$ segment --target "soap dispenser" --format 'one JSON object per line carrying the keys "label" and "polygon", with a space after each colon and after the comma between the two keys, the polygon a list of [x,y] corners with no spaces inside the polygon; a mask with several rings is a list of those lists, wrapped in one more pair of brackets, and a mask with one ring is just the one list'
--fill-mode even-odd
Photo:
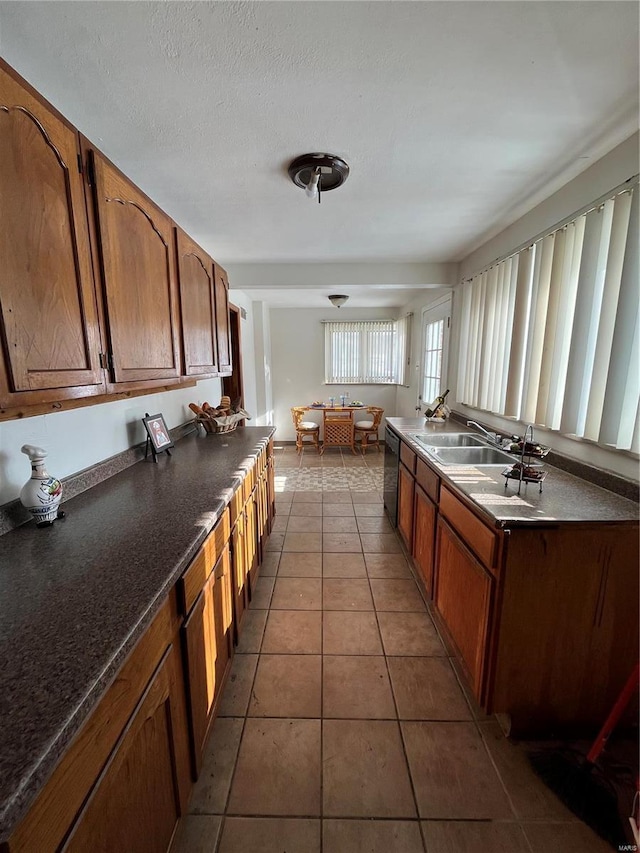
{"label": "soap dispenser", "polygon": [[58,479],[50,476],[45,467],[44,460],[47,455],[47,451],[41,448],[30,445],[23,445],[21,451],[30,458],[32,471],[31,477],[22,488],[20,495],[20,500],[24,507],[31,513],[39,527],[49,526],[59,517],[65,514],[57,511],[62,497],[62,485]]}

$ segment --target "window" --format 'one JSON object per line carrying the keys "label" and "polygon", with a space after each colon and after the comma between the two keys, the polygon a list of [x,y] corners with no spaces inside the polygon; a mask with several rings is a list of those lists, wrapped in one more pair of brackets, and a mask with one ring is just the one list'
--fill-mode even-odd
{"label": "window", "polygon": [[618,449],[640,451],[638,408],[640,396],[640,326],[638,292],[638,196],[636,180],[635,189],[625,188],[508,258],[464,282],[461,289],[462,317],[457,398],[467,405],[552,429],[572,437],[586,438]]}
{"label": "window", "polygon": [[409,316],[400,320],[361,322],[325,322],[325,384],[404,384],[406,365],[409,350]]}
{"label": "window", "polygon": [[421,381],[418,393],[418,405],[430,403],[445,390],[443,386],[443,379],[447,374],[447,360],[451,303],[451,297],[447,297],[444,301],[423,310],[422,319],[422,340]]}

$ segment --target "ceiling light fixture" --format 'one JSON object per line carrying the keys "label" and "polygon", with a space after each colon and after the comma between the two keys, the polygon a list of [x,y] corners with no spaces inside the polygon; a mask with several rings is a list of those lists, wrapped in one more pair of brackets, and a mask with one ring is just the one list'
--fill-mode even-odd
{"label": "ceiling light fixture", "polygon": [[329,295],[328,298],[333,305],[338,308],[345,304],[348,299],[348,295],[343,295],[335,294],[333,295]]}
{"label": "ceiling light fixture", "polygon": [[306,195],[312,199],[317,198],[320,204],[322,193],[332,190],[342,185],[346,180],[349,174],[349,167],[345,161],[338,157],[324,153],[313,153],[300,156],[293,160],[288,169],[288,173],[292,181],[298,186],[305,189]]}

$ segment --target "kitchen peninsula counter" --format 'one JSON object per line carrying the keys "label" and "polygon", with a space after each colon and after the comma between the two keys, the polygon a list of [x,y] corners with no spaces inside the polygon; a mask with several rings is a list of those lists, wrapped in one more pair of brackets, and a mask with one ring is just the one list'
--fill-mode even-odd
{"label": "kitchen peninsula counter", "polygon": [[92,711],[171,590],[185,570],[273,434],[272,427],[244,427],[230,433],[204,437],[193,434],[177,442],[171,457],[161,453],[156,465],[149,458],[130,467],[62,505],[67,516],[46,529],[37,529],[32,521],[0,538],[0,674],[2,685],[0,704],[0,839],[5,838],[26,811],[76,733]]}
{"label": "kitchen peninsula counter", "polygon": [[[522,484],[521,495],[517,495],[518,481],[509,479],[505,490],[505,479],[501,473],[507,466],[503,464],[486,466],[456,465],[443,465],[427,454],[422,444],[412,437],[417,433],[438,434],[476,431],[453,420],[448,420],[443,424],[425,423],[424,418],[388,418],[387,423],[416,454],[436,470],[444,483],[448,483],[470,500],[485,517],[487,522],[501,528],[540,523],[606,522],[611,523],[638,523],[638,504],[613,492],[573,475],[542,460],[547,474],[541,494],[537,483]],[[520,457],[512,454],[514,463]]]}

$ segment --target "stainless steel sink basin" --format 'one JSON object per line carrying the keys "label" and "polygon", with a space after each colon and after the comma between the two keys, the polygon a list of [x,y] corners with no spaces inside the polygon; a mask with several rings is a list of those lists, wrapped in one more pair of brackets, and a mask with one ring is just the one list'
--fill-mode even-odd
{"label": "stainless steel sink basin", "polygon": [[437,461],[445,465],[467,465],[472,466],[495,465],[512,465],[514,460],[513,456],[501,450],[486,445],[484,446],[450,447],[427,447],[427,452]]}
{"label": "stainless steel sink basin", "polygon": [[452,433],[430,434],[426,433],[424,434],[414,434],[412,437],[427,447],[435,447],[439,448],[450,447],[483,447],[487,444],[480,435],[471,433]]}

